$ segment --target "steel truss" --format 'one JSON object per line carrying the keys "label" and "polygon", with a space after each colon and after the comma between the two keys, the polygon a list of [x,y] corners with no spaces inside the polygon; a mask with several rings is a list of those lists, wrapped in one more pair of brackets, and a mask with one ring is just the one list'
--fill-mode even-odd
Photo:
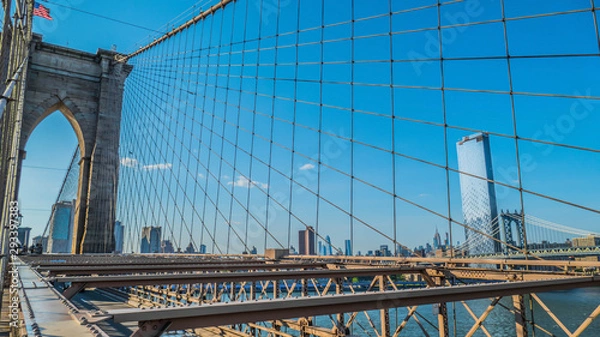
{"label": "steel truss", "polygon": [[[600,262],[578,261],[484,260],[489,269],[481,267],[482,261],[474,259],[378,258],[307,257],[287,256],[280,260],[272,260],[257,256],[184,256],[164,255],[150,256],[134,255],[114,256],[108,255],[84,256],[56,256],[24,257],[23,261],[36,270],[42,281],[62,291],[61,297],[69,306],[74,296],[85,289],[106,292],[123,303],[122,308],[91,311],[77,309],[73,316],[83,324],[99,325],[138,322],[138,329],[130,336],[159,336],[165,332],[183,330],[200,335],[253,336],[310,336],[329,337],[350,335],[359,315],[364,317],[368,325],[360,327],[379,337],[399,337],[410,322],[416,323],[425,336],[430,336],[426,326],[436,327],[438,336],[450,336],[448,306],[451,302],[464,306],[473,322],[466,336],[472,336],[479,330],[491,337],[485,323],[491,312],[500,306],[514,314],[516,336],[527,336],[531,328],[551,335],[548,329],[529,320],[525,298],[535,301],[568,336],[580,336],[600,313],[600,305],[572,333],[535,293],[600,286],[600,277],[590,272],[591,268],[600,268]],[[390,323],[389,309],[407,307],[409,313],[395,326]],[[490,298],[490,305],[478,316],[466,301]],[[437,323],[416,311],[421,305],[433,304],[437,314]],[[314,324],[317,316],[329,317],[329,324]],[[499,301],[504,297],[512,298],[512,308]],[[550,266],[562,272],[535,271]],[[355,281],[359,278],[371,280],[363,287]],[[379,318],[373,317],[371,310],[379,310]]]}

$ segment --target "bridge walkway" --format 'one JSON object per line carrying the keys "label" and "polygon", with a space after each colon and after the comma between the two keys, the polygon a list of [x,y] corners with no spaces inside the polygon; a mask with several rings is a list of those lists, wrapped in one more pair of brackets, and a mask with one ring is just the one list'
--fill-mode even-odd
{"label": "bridge walkway", "polygon": [[23,286],[20,300],[23,311],[23,315],[27,323],[28,330],[37,327],[37,331],[27,331],[28,335],[49,337],[58,336],[98,336],[98,334],[93,332],[89,326],[82,325],[72,316],[73,308],[69,308],[65,303],[64,298],[59,295],[53,287],[45,282],[26,264],[19,264],[19,274]]}

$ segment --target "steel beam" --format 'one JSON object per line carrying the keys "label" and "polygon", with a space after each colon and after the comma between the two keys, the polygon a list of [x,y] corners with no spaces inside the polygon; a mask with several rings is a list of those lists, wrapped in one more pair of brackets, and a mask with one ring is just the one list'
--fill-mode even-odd
{"label": "steel beam", "polygon": [[512,297],[515,317],[516,333],[516,337],[528,337],[528,331],[527,324],[526,311],[523,299],[523,295],[513,295]]}
{"label": "steel beam", "polygon": [[84,277],[56,277],[45,279],[50,282],[67,283],[71,283],[70,287],[66,289],[63,295],[69,299],[77,293],[85,288],[103,288],[129,286],[182,284],[245,282],[251,281],[295,279],[328,278],[337,278],[361,276],[388,275],[411,273],[423,269],[423,267],[402,267],[400,268],[372,268],[345,270],[341,269],[335,270],[312,270],[290,271],[254,272],[210,273],[182,274],[173,274],[165,275],[161,274],[151,275],[130,275],[108,276]]}
{"label": "steel beam", "polygon": [[550,317],[565,333],[568,336],[572,336],[571,332],[557,316],[553,313],[537,295],[533,293],[530,294],[530,295]]}
{"label": "steel beam", "polygon": [[531,260],[508,259],[468,258],[432,258],[410,257],[389,257],[327,256],[327,257],[307,255],[287,255],[284,260],[293,261],[327,261],[330,263],[370,263],[407,264],[421,264],[455,266],[463,266],[472,264],[483,265],[518,266],[545,266],[561,268],[576,268],[593,267],[600,268],[600,261],[586,261],[529,259]]}
{"label": "steel beam", "polygon": [[105,265],[97,266],[88,266],[84,265],[68,266],[63,265],[38,267],[38,271],[45,272],[47,276],[62,275],[95,275],[149,273],[180,272],[203,271],[225,271],[248,270],[264,270],[287,269],[319,268],[323,268],[325,264],[313,263],[298,264],[296,263],[289,263],[285,264],[190,264],[182,265],[176,264],[144,265],[123,265],[109,266]]}
{"label": "steel beam", "polygon": [[154,320],[150,321],[139,322],[139,328],[129,337],[158,337],[162,335],[168,328],[171,322],[163,320]]}
{"label": "steel beam", "polygon": [[408,312],[404,319],[403,320],[400,325],[398,325],[393,335],[393,337],[398,337],[399,335],[406,326],[408,323],[411,317],[413,317],[416,312],[418,308],[418,306],[414,306],[412,307],[408,307]]}
{"label": "steel beam", "polygon": [[[60,267],[80,268],[84,265],[91,269],[95,269],[100,266],[114,267],[118,270],[119,266],[158,265],[170,264],[175,265],[193,265],[198,264],[209,265],[264,265],[270,262],[255,256],[253,260],[248,258],[244,259],[236,256],[225,256],[220,260],[211,255],[207,256],[181,256],[173,257],[168,254],[155,256],[133,255],[118,256],[104,255],[99,256],[91,255],[74,256],[70,255],[43,256],[43,258],[35,258],[27,257],[23,260],[34,266],[43,266],[47,268]],[[574,269],[579,268],[600,268],[600,261],[541,260],[470,258],[422,258],[412,257],[408,258],[400,257],[352,257],[330,256],[326,257],[291,255],[285,257],[285,261],[298,261],[294,263],[304,264],[317,263],[317,264],[334,263],[347,265],[347,268],[353,268],[352,264],[357,265],[371,264],[380,265],[433,265],[450,267],[465,266],[472,264],[483,264],[518,267],[533,266],[541,266]],[[98,272],[105,272],[101,268]],[[65,262],[56,262],[61,260]]]}
{"label": "steel beam", "polygon": [[71,299],[77,294],[82,291],[86,288],[86,283],[74,283],[63,291],[62,294],[65,298],[70,300]]}
{"label": "steel beam", "polygon": [[[475,322],[477,322],[479,318],[472,310],[469,306],[465,301],[461,301],[466,310]],[[481,325],[481,329],[484,334],[488,337],[492,337],[488,330],[484,327],[486,326]]]}
{"label": "steel beam", "polygon": [[318,270],[266,271],[262,272],[227,272],[176,274],[128,275],[58,277],[46,278],[53,282],[67,282],[78,283],[82,282],[93,284],[92,288],[102,286],[107,287],[133,285],[178,284],[182,284],[191,282],[204,283],[219,282],[217,283],[249,281],[314,278],[339,278],[357,276],[390,275],[410,273],[417,273],[425,269],[424,267],[394,267],[390,268],[368,268],[347,270],[343,269],[331,270],[322,269]]}
{"label": "steel beam", "polygon": [[600,304],[582,323],[576,330],[577,331],[573,332],[572,337],[579,337],[600,314]]}
{"label": "steel beam", "polygon": [[60,255],[54,257],[53,255],[42,255],[42,257],[23,256],[23,261],[33,266],[42,266],[46,267],[61,266],[79,266],[83,265],[90,266],[118,266],[124,264],[130,265],[179,264],[200,264],[204,265],[213,264],[225,265],[226,264],[240,264],[251,265],[273,263],[269,261],[261,259],[248,260],[240,259],[217,259],[193,258],[175,255],[171,257],[144,257],[137,256],[133,257],[125,256],[120,256],[100,257],[84,255],[78,256],[68,256],[64,257]]}
{"label": "steel beam", "polygon": [[483,327],[483,323],[488,316],[495,307],[502,297],[496,297],[492,302],[486,309],[482,315],[477,319],[475,323],[469,331],[465,336],[466,337],[472,337],[478,329]]}
{"label": "steel beam", "polygon": [[[306,336],[329,337],[336,337],[337,335],[329,329],[323,327],[319,327],[303,324],[302,321],[284,320],[277,320],[276,323],[280,326],[303,332]],[[305,323],[309,322],[304,322]]]}
{"label": "steel beam", "polygon": [[88,323],[111,319],[116,322],[165,320],[172,323],[167,330],[177,330],[193,328],[292,318],[310,315],[322,315],[399,307],[495,297],[578,288],[600,286],[600,277],[591,276],[566,279],[488,284],[395,291],[381,293],[377,292],[319,297],[287,299],[274,299],[250,302],[220,303],[195,307],[182,307],[160,308],[148,310],[132,309],[113,310],[103,314],[89,314]]}
{"label": "steel beam", "polygon": [[571,273],[558,273],[534,271],[522,270],[496,270],[476,268],[454,268],[450,267],[445,269],[446,278],[450,278],[454,277],[458,279],[483,280],[529,281],[562,278],[570,278],[574,276],[578,276]]}
{"label": "steel beam", "polygon": [[[390,337],[390,327],[389,312],[388,308],[383,308],[381,309],[380,310],[380,320],[381,330],[380,337]],[[386,281],[383,276],[378,276],[379,288],[379,292],[384,293],[386,290],[387,286]]]}

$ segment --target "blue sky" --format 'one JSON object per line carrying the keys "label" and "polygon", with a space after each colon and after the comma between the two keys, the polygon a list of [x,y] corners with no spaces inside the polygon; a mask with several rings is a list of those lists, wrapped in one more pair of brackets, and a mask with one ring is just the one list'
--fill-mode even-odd
{"label": "blue sky", "polygon": [[[34,32],[44,35],[44,41],[83,50],[94,53],[98,48],[109,49],[115,44],[118,50],[124,52],[130,52],[138,47],[137,43],[145,41],[148,37],[157,35],[157,33],[114,22],[42,1],[40,3],[50,8],[54,20],[50,21],[39,18],[34,18]],[[165,25],[181,13],[204,1],[153,1],[131,0],[126,1],[108,0],[104,1],[82,0],[53,0],[51,2],[108,17],[158,31],[164,31]]]}
{"label": "blue sky", "polygon": [[[73,149],[78,145],[74,130],[60,112],[56,112],[43,121],[35,131],[28,142],[27,147],[28,154],[23,173],[20,196],[24,217],[24,225],[33,228],[31,237],[41,234],[48,220],[51,207],[55,200],[70,161]],[[99,48],[110,50],[114,44],[120,52],[128,52],[137,48],[137,43],[147,38],[152,32],[102,19],[52,4],[40,2],[50,9],[53,22],[38,17],[34,17],[34,32],[42,35],[45,42],[56,44],[95,53]],[[53,2],[157,30],[172,19],[196,3],[193,1],[124,1],[108,0],[104,1],[80,0],[54,0]],[[64,171],[33,168],[31,167],[58,168]]]}
{"label": "blue sky", "polygon": [[[351,92],[352,66],[347,63],[352,52],[350,23],[306,31],[298,37],[300,42],[341,39],[323,45],[324,60],[342,62],[323,66],[323,87],[317,83],[321,76],[319,64],[301,64],[296,98],[307,104],[240,93],[236,89],[287,98],[294,98],[294,81],[242,79],[225,75],[256,76],[254,67],[207,67],[196,62],[188,73],[177,70],[191,62],[180,57],[166,63],[180,77],[166,80],[164,74],[144,65],[145,57],[166,54],[181,42],[191,45],[191,31],[132,61],[137,67],[129,81],[125,108],[130,114],[122,154],[148,167],[123,167],[123,176],[173,184],[179,179],[184,182],[172,192],[137,198],[122,192],[146,218],[135,226],[175,223],[173,238],[188,241],[179,231],[181,221],[194,228],[195,241],[207,244],[207,232],[199,231],[201,219],[190,210],[193,203],[202,215],[208,232],[225,225],[211,206],[212,201],[242,234],[253,239],[257,247],[276,245],[271,238],[264,242],[261,226],[265,226],[266,193],[281,196],[281,206],[271,203],[270,227],[278,241],[296,246],[297,230],[304,227],[298,220],[314,226],[318,221],[320,235],[331,235],[334,246],[343,247],[343,240],[350,237],[350,219],[343,211],[352,211],[361,220],[412,247],[430,241],[436,226],[442,233],[448,230],[448,222],[409,203],[414,202],[448,217],[446,187],[450,186],[450,217],[462,221],[458,173],[451,171],[447,182],[444,167],[448,145],[448,167],[457,170],[455,142],[476,131],[490,131],[495,180],[517,187],[513,108],[519,137],[599,150],[600,140],[594,127],[600,120],[598,100],[534,96],[539,93],[572,96],[599,96],[597,76],[600,71],[598,37],[591,11],[508,22],[509,52],[511,56],[578,54],[590,54],[578,57],[513,58],[510,65],[513,91],[527,95],[498,94],[510,90],[503,23],[499,22],[443,30],[444,57],[456,59],[444,62],[443,80],[439,59],[439,42],[436,30],[392,35],[392,44],[386,35],[354,40],[354,80],[358,83]],[[524,189],[599,210],[599,153],[524,141],[518,142]],[[130,51],[148,32],[74,12],[59,14],[60,9],[49,4],[57,24],[35,20],[36,30],[43,33],[46,41],[92,52],[99,47]],[[267,15],[261,23],[254,1],[248,7],[251,14],[245,19],[245,5],[231,7],[215,16],[216,22],[233,18],[247,28],[230,33],[230,25],[212,32],[213,47],[218,39],[239,41],[257,38],[260,25],[262,37],[321,25],[321,2],[305,0],[300,5],[301,19],[298,24],[295,1],[283,1],[278,28],[275,15]],[[72,6],[155,29],[191,5],[193,1],[126,1],[71,1]],[[40,125],[29,142],[27,165],[33,166],[38,154],[52,153],[59,168],[67,165],[76,140],[66,120],[53,116]],[[523,206],[529,214],[573,227],[597,230],[599,215],[525,193]],[[404,13],[356,22],[354,36],[367,36],[392,31],[397,32],[437,26],[436,7]],[[471,22],[501,19],[499,1],[472,1],[442,7],[443,26],[466,19]],[[507,18],[589,7],[589,0],[561,2],[505,0]],[[258,77],[288,79],[295,76],[295,48],[280,48],[276,68],[274,52],[261,52]],[[355,251],[373,249],[388,240],[354,220]],[[325,2],[324,24],[348,21],[352,16],[350,1]],[[366,18],[389,11],[388,1],[354,0],[355,18]],[[45,208],[32,202],[42,170],[24,172],[22,201],[27,208]],[[519,192],[497,185],[499,208],[521,209]],[[320,44],[308,44],[298,48],[298,63],[320,62]],[[254,219],[247,217],[241,206],[224,197],[231,193],[243,203],[255,208]],[[47,216],[40,212],[25,216],[25,224],[45,223]],[[140,95],[151,103],[145,110],[146,123],[132,121],[140,116]],[[191,109],[195,98],[182,90],[197,92],[206,114]],[[287,180],[293,171],[295,181],[339,207],[334,207]],[[392,1],[394,11],[415,7],[416,1]],[[229,233],[220,229],[212,234],[225,247]],[[279,45],[294,45],[295,34],[280,36]],[[147,206],[166,201],[158,215],[150,215]],[[463,229],[453,223],[454,241],[464,240]],[[212,35],[198,27],[196,40],[208,41]],[[260,56],[246,51],[244,61],[250,65]],[[146,145],[143,137],[159,139],[156,149]],[[293,212],[299,219],[287,218],[290,189]],[[366,183],[355,182],[351,195],[349,172]],[[255,160],[221,138],[253,153]],[[238,53],[230,56],[232,65],[243,62]],[[48,138],[66,145],[48,148]],[[268,142],[251,132],[280,144],[271,150]],[[322,93],[323,109],[309,102],[318,102]],[[274,45],[274,39],[265,39],[262,46]],[[222,121],[238,123],[244,132]],[[360,110],[352,120],[349,108]],[[371,85],[389,84],[392,79],[395,88]],[[400,153],[395,158],[380,149]],[[438,89],[442,83],[447,89],[444,96]],[[201,198],[204,188],[212,200]],[[418,1],[420,7],[437,1]],[[387,61],[391,56],[396,60],[392,68]],[[449,127],[444,134],[444,113]],[[318,152],[326,165],[318,165]],[[462,60],[481,56],[497,58]],[[158,93],[167,103],[155,101]],[[248,189],[248,179],[258,184]],[[167,129],[154,129],[157,122]],[[278,172],[268,170],[268,161]],[[226,164],[236,162],[235,171]],[[348,137],[356,139],[353,149]],[[396,221],[391,213],[395,203]],[[203,94],[217,99],[202,99]],[[395,192],[401,198],[388,197]],[[323,130],[320,143],[318,129]],[[243,113],[255,110],[260,114]]]}

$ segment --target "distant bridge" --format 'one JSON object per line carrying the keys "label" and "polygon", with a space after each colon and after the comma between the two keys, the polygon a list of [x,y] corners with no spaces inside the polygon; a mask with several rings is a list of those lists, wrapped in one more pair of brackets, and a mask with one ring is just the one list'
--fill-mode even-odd
{"label": "distant bridge", "polygon": [[[543,259],[554,259],[558,258],[563,259],[589,257],[594,257],[600,261],[600,246],[592,246],[590,247],[575,247],[553,248],[535,249],[529,250],[530,254]],[[527,255],[521,252],[514,251],[507,254],[503,253],[479,255],[470,255],[471,258],[491,258],[495,259],[500,258],[505,258],[518,259],[525,258]]]}

